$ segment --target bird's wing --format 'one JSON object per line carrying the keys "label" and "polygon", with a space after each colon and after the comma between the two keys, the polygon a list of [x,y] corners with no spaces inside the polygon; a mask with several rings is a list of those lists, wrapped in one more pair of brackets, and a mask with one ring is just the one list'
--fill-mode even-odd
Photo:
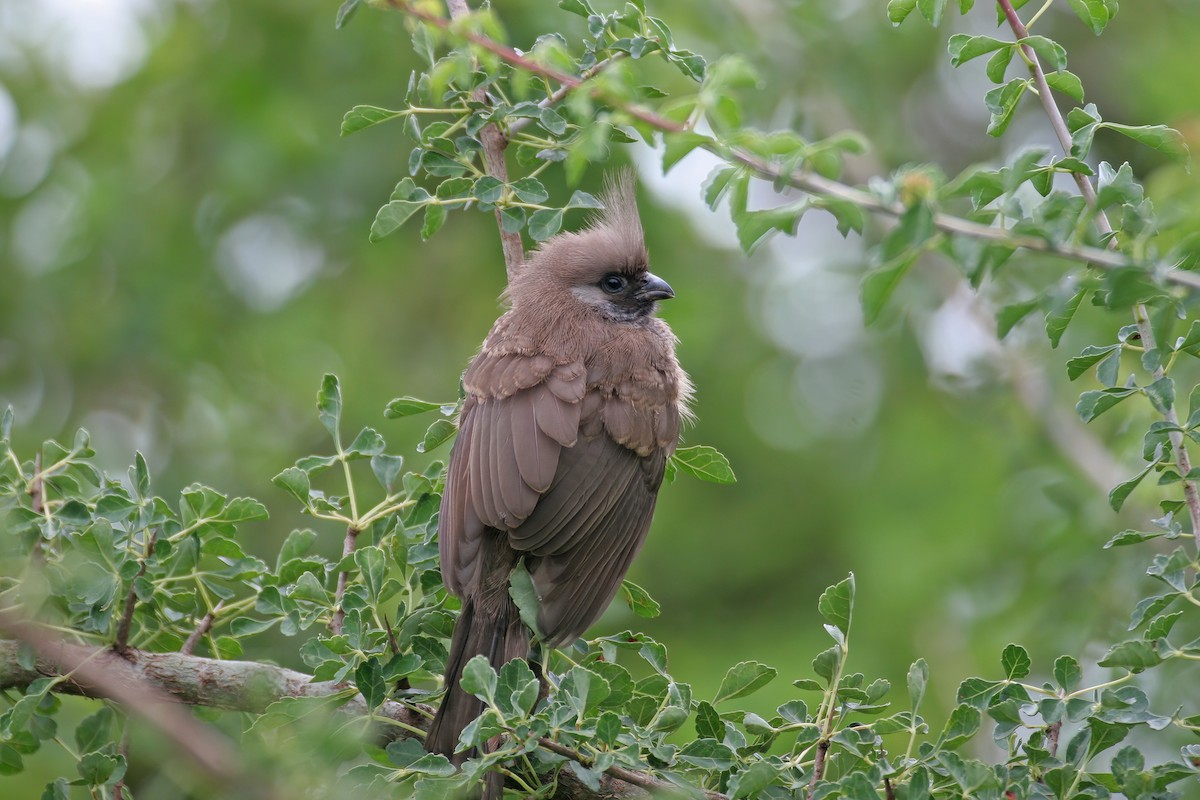
{"label": "bird's wing", "polygon": [[585,394],[586,374],[581,363],[558,365],[546,356],[497,355],[484,351],[473,362],[463,379],[468,392],[459,421],[460,429],[450,459],[439,521],[439,539],[444,583],[451,592],[460,595],[474,580],[481,537],[488,528],[507,530],[520,526],[553,483],[563,449],[572,447],[578,439],[581,402]]}
{"label": "bird's wing", "polygon": [[607,608],[647,534],[668,455],[674,450],[680,419],[673,403],[635,407],[614,393],[592,390],[583,403],[580,439],[574,447],[562,451],[554,481],[525,521],[508,535],[514,547],[532,554],[531,572],[540,602],[539,627],[550,645],[561,645],[581,635]]}
{"label": "bird's wing", "polygon": [[444,583],[456,595],[475,585],[480,543],[489,530],[507,531],[512,548],[531,555],[530,569],[540,600],[539,627],[551,645],[563,644],[578,636],[606,610],[647,533],[666,462],[677,440],[680,420],[677,406],[664,391],[647,391],[647,382],[586,391],[587,377],[582,364],[556,365],[538,358],[482,352],[463,379],[469,393],[460,418],[460,430],[451,455],[441,510],[439,535]]}

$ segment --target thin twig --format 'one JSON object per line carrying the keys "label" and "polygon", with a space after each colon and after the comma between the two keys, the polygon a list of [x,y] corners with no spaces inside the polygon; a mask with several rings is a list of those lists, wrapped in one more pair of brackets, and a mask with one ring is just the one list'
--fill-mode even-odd
{"label": "thin twig", "polygon": [[[508,140],[504,134],[495,123],[488,123],[479,131],[479,139],[482,147],[486,172],[503,183],[508,184],[508,177],[505,156]],[[495,216],[500,235],[507,276],[510,282],[524,262],[524,248],[520,233],[505,231],[501,210],[498,206],[495,210]],[[469,16],[470,10],[465,0],[446,0],[446,5],[452,19],[459,20]],[[482,87],[472,92],[472,99],[478,102],[489,103],[486,88]]]}
{"label": "thin twig", "polygon": [[144,577],[149,559],[153,551],[158,532],[156,527],[151,532],[145,545],[143,558],[141,560],[138,571],[130,583],[130,587],[125,600],[122,617],[117,630],[113,647],[118,653],[125,653],[128,648],[128,638],[137,601],[135,584],[138,578]]}
{"label": "thin twig", "polygon": [[[28,494],[31,499],[31,507],[34,513],[40,517],[44,514],[44,485],[41,467],[41,451],[35,452],[33,471],[33,476],[28,489]],[[31,554],[35,563],[40,561],[43,556],[42,549],[43,536],[39,535],[34,540]]]}
{"label": "thin twig", "polygon": [[[1065,154],[1070,154],[1071,138],[1064,118],[1053,97],[1040,61],[1031,46],[1020,44],[1051,126]],[[1168,435],[1182,481],[1185,499],[1196,544],[1200,548],[1200,496],[1195,481],[1189,478],[1192,467],[1182,431],[1172,430]],[[1108,248],[1115,248],[1116,242],[1112,227],[1103,209],[1097,208],[1097,196],[1090,179],[1081,173],[1072,173],[1086,203],[1094,211],[1097,228],[1103,234],[1108,236]],[[1134,315],[1143,347],[1148,351],[1157,347],[1157,342],[1147,308],[1142,302],[1134,306]],[[997,0],[1018,42],[1027,38],[1029,34],[1012,4],[1012,0]],[[1162,418],[1173,428],[1179,428],[1178,416],[1173,405],[1162,413]],[[1155,381],[1162,379],[1166,374],[1161,362],[1152,372]]]}
{"label": "thin twig", "polygon": [[[1054,243],[1038,238],[1014,235],[1001,227],[980,223],[943,213],[936,213],[933,218],[934,227],[945,232],[1086,263],[1103,270],[1114,270],[1142,265],[1151,267],[1165,282],[1200,291],[1200,274],[1175,270],[1163,262],[1138,262],[1121,253],[1094,247]],[[890,203],[868,192],[822,176],[799,170],[786,170],[742,149],[707,140],[697,145],[720,157],[745,166],[760,178],[818,196],[844,201],[870,212],[891,217],[900,217],[908,211],[902,203]],[[593,84],[585,85],[581,79],[535,61],[502,44],[469,30],[455,31],[464,40],[488,51],[517,68],[559,83],[567,92],[581,88],[603,96],[603,87]],[[629,116],[665,133],[689,132],[687,125],[664,117],[641,105],[605,97],[617,108]],[[451,22],[411,4],[406,0],[387,0],[390,7],[447,31],[451,29]]]}
{"label": "thin twig", "polygon": [[[334,602],[334,612],[330,622],[330,630],[333,635],[340,635],[343,631],[345,612],[342,604],[344,595],[349,582],[349,574],[348,570],[342,570],[338,576]],[[352,526],[348,526],[344,541],[342,556],[343,560],[353,555],[357,537],[360,531]]]}
{"label": "thin twig", "polygon": [[199,641],[210,631],[215,620],[215,616],[223,608],[224,601],[220,600],[200,621],[184,643],[179,651],[185,655],[191,655]]}
{"label": "thin twig", "polygon": [[[604,773],[623,782],[653,793],[657,792],[669,796],[679,793],[679,788],[673,784],[644,773],[618,766],[611,766]],[[585,766],[590,766],[592,762],[590,758],[568,746],[544,737],[538,740],[540,746],[554,753],[568,757]],[[726,796],[718,792],[700,790],[709,800],[725,800]]]}

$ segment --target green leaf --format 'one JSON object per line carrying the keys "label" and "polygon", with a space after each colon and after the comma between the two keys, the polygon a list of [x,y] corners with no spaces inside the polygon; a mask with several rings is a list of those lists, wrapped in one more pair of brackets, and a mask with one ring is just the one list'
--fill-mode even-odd
{"label": "green leaf", "polygon": [[369,658],[358,666],[355,672],[355,685],[362,696],[368,708],[372,710],[381,705],[388,695],[388,687],[383,679],[381,667],[378,658]]}
{"label": "green leaf", "polygon": [[370,462],[373,473],[383,488],[391,494],[394,490],[395,481],[403,465],[404,461],[402,456],[377,453],[371,457]]}
{"label": "green leaf", "polygon": [[1163,125],[1131,126],[1105,122],[1101,126],[1111,129],[1177,160],[1183,160],[1187,158],[1189,152],[1182,135],[1179,131]]}
{"label": "green leaf", "polygon": [[997,314],[997,338],[1004,339],[1012,329],[1023,319],[1040,306],[1040,300],[1035,299],[1002,307]]}
{"label": "green leaf", "polygon": [[1082,393],[1076,407],[1076,412],[1085,423],[1090,422],[1128,397],[1140,391],[1137,387],[1125,388],[1111,387],[1101,390],[1093,390]]}
{"label": "green leaf", "polygon": [[1084,159],[1090,151],[1096,130],[1102,119],[1094,103],[1090,103],[1081,108],[1072,109],[1067,116],[1067,125],[1070,132],[1072,141],[1070,155],[1078,159]]}
{"label": "green leaf", "polygon": [[428,453],[445,443],[454,436],[457,431],[457,426],[451,421],[444,419],[438,419],[429,426],[422,440],[416,447],[418,453]]}
{"label": "green leaf", "polygon": [[1074,381],[1094,365],[1105,359],[1111,354],[1115,353],[1119,354],[1123,346],[1119,343],[1102,347],[1094,346],[1087,346],[1080,355],[1067,361],[1067,372],[1069,380]]}
{"label": "green leaf", "polygon": [[1153,642],[1142,640],[1131,640],[1113,646],[1097,664],[1103,667],[1118,667],[1126,669],[1132,672],[1139,672],[1162,663],[1162,658]]}
{"label": "green leaf", "polygon": [[1053,672],[1055,680],[1059,687],[1068,692],[1073,692],[1083,680],[1083,673],[1078,661],[1073,657],[1065,655],[1056,659],[1053,666]]}
{"label": "green leaf", "polygon": [[586,0],[559,0],[558,7],[563,10],[585,18],[595,15],[595,12]]}
{"label": "green leaf", "polygon": [[725,727],[714,707],[706,701],[700,701],[697,706],[695,723],[697,738],[716,738],[724,735]]}
{"label": "green leaf", "polygon": [[907,684],[910,706],[912,713],[916,713],[924,697],[928,683],[930,671],[926,659],[920,658],[911,665],[907,675]]}
{"label": "green leaf", "polygon": [[1066,50],[1058,43],[1046,37],[1038,35],[1032,35],[1020,40],[1021,44],[1031,47],[1039,57],[1049,63],[1050,67],[1056,71],[1065,69],[1067,63]]}
{"label": "green leaf", "polygon": [[916,7],[916,0],[889,0],[887,4],[887,16],[894,26],[900,25]]}
{"label": "green leaf", "polygon": [[484,176],[475,182],[472,192],[473,196],[483,204],[495,204],[504,196],[505,184],[493,176]]}
{"label": "green leaf", "polygon": [[426,241],[436,233],[443,225],[448,215],[446,206],[433,203],[429,203],[426,207],[424,219],[420,234],[422,241]]}
{"label": "green leaf", "polygon": [[960,746],[974,736],[979,730],[981,719],[980,710],[968,704],[960,704],[953,711],[940,737],[941,745],[947,749],[954,749]]}
{"label": "green leaf", "polygon": [[985,68],[985,72],[988,78],[995,84],[1001,84],[1005,82],[1004,79],[1009,65],[1016,51],[1015,45],[997,51],[988,61]]}
{"label": "green leaf", "polygon": [[985,95],[985,103],[992,116],[986,133],[997,138],[1004,133],[1011,123],[1017,106],[1020,99],[1029,87],[1029,79],[1016,78],[1001,86],[991,90]]}
{"label": "green leaf", "polygon": [[1120,483],[1111,490],[1108,496],[1109,502],[1114,511],[1120,511],[1129,495],[1145,477],[1157,464],[1151,461],[1146,467],[1133,477],[1125,481]]}
{"label": "green leaf", "polygon": [[406,774],[420,774],[447,778],[456,774],[458,770],[444,755],[428,753],[416,738],[407,738],[389,743],[386,749],[388,762]]}
{"label": "green leaf", "polygon": [[425,205],[425,203],[395,200],[380,208],[371,227],[369,237],[370,241],[375,242],[398,229],[418,210]]}
{"label": "green leaf", "polygon": [[317,398],[318,419],[335,440],[337,440],[342,410],[342,397],[338,378],[332,374],[324,374]]}
{"label": "green leaf", "polygon": [[687,474],[704,481],[722,484],[730,484],[736,482],[736,478],[726,457],[711,446],[697,445],[677,449],[670,459],[675,468]]}
{"label": "green leaf", "polygon": [[544,202],[549,198],[549,193],[541,182],[535,178],[527,177],[511,183],[511,189],[522,202],[537,204]]}
{"label": "green leaf", "polygon": [[1013,681],[1018,681],[1028,676],[1032,663],[1027,651],[1021,646],[1014,644],[1008,644],[1004,650],[1002,656],[1002,667],[1008,680]]}
{"label": "green leaf", "polygon": [[1053,348],[1057,348],[1062,337],[1074,316],[1083,298],[1087,292],[1087,287],[1080,287],[1069,297],[1059,299],[1046,315],[1046,332]]}
{"label": "green leaf", "polygon": [[[556,110],[551,107],[546,107],[541,110],[538,119],[542,127],[552,134],[557,135],[563,134],[566,130],[567,122]],[[531,202],[541,202],[539,201],[528,201]]]}
{"label": "green leaf", "polygon": [[939,25],[948,0],[917,0],[917,7],[921,14],[935,27]]}
{"label": "green leaf", "polygon": [[689,131],[677,133],[668,133],[663,135],[664,148],[663,157],[663,172],[667,172],[684,157],[698,147],[713,141],[710,137]]}
{"label": "green leaf", "polygon": [[736,762],[735,754],[730,748],[712,738],[702,738],[690,742],[679,751],[677,759],[702,769],[721,771],[730,769]]}
{"label": "green leaf", "polygon": [[801,218],[811,206],[809,201],[805,200],[774,209],[759,211],[737,211],[731,215],[736,226],[739,244],[746,253],[752,253],[767,237],[773,230],[790,235],[794,233]]}
{"label": "green leaf", "polygon": [[486,656],[476,655],[464,666],[460,685],[463,690],[490,703],[494,701],[498,678],[497,674],[489,662]]}
{"label": "green leaf", "polygon": [[444,404],[434,403],[407,396],[390,400],[385,408],[384,416],[391,419],[406,417],[442,408]]}
{"label": "green leaf", "polygon": [[1046,81],[1051,88],[1068,96],[1080,103],[1084,102],[1085,95],[1082,83],[1079,77],[1070,71],[1062,70],[1062,71],[1046,73]]}
{"label": "green leaf", "polygon": [[354,562],[360,569],[363,582],[373,603],[377,601],[386,578],[387,570],[387,557],[381,548],[377,546],[369,546],[356,549],[354,553]]}
{"label": "green leaf", "polygon": [[771,667],[756,661],[743,661],[728,670],[722,681],[713,701],[713,706],[721,702],[750,694],[767,684],[777,676],[777,670]]}
{"label": "green leaf", "polygon": [[588,193],[580,190],[576,190],[569,199],[568,203],[564,206],[564,210],[573,209],[603,209],[603,204],[599,199]]}
{"label": "green leaf", "polygon": [[818,610],[827,621],[841,630],[844,634],[848,634],[852,619],[855,591],[855,582],[853,572],[846,579],[832,586],[826,588],[818,600]]}
{"label": "green leaf", "polygon": [[1161,414],[1165,414],[1173,408],[1175,399],[1174,379],[1165,376],[1144,387],[1145,394],[1157,411]]}
{"label": "green leaf", "polygon": [[75,740],[78,752],[85,753],[100,749],[104,745],[113,739],[116,716],[112,709],[108,707],[103,707],[98,711],[82,720],[76,728],[75,733]]}
{"label": "green leaf", "polygon": [[1102,33],[1110,18],[1109,8],[1105,0],[1067,0],[1081,21],[1091,29],[1094,34],[1098,36]]}
{"label": "green leaf", "polygon": [[563,209],[543,209],[534,212],[529,218],[528,227],[529,235],[534,241],[541,242],[546,240],[555,235],[561,229],[563,218]]}
{"label": "green leaf", "polygon": [[[356,105],[344,115],[341,125],[340,134],[345,136],[356,132],[397,118],[405,114],[401,111],[395,111],[368,105]],[[358,0],[350,0],[354,3]]]}
{"label": "green leaf", "polygon": [[749,768],[739,772],[731,777],[728,790],[729,796],[732,800],[740,798],[759,798],[765,789],[772,783],[779,772],[779,767],[765,760],[757,760]]}
{"label": "green leaf", "polygon": [[913,250],[881,268],[868,273],[863,279],[860,290],[865,323],[869,325],[877,321],[889,299],[901,281],[916,261],[917,251]]}
{"label": "green leaf", "polygon": [[308,473],[297,467],[289,467],[272,478],[272,483],[286,491],[307,507],[310,493],[310,481]]}
{"label": "green leaf", "polygon": [[344,0],[338,9],[335,20],[335,30],[339,30],[347,24],[361,5],[364,0]]}
{"label": "green leaf", "polygon": [[509,592],[510,596],[518,608],[521,620],[539,640],[543,637],[538,627],[538,617],[540,606],[538,595],[533,583],[532,578],[522,562],[517,565],[510,574],[509,585]]}
{"label": "green leaf", "polygon": [[661,606],[642,587],[628,580],[623,580],[621,586],[621,595],[630,608],[637,616],[645,618],[654,618],[660,615]]}
{"label": "green leaf", "polygon": [[947,50],[950,56],[952,66],[956,67],[984,54],[998,50],[1013,47],[1012,42],[1007,42],[987,36],[970,36],[963,34],[956,34],[950,37]]}

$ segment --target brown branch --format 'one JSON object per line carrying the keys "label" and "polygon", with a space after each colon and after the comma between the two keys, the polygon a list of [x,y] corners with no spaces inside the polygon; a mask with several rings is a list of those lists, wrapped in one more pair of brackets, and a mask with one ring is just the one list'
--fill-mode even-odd
{"label": "brown branch", "polygon": [[[489,175],[507,185],[508,177],[505,155],[508,139],[495,123],[488,123],[478,133],[483,152],[485,169]],[[510,282],[524,262],[524,248],[520,233],[505,231],[501,211],[498,206],[494,212],[501,240],[502,250],[505,262],[507,278]],[[459,20],[469,16],[470,10],[465,0],[446,0],[446,5],[452,19]],[[488,100],[486,89],[481,87],[472,93],[472,100],[486,104]]]}
{"label": "brown branch", "polygon": [[[469,30],[454,30],[452,23],[404,0],[386,0],[390,6],[401,12],[445,30],[452,31],[468,42],[492,53],[513,66],[556,82],[567,92],[582,88],[612,103],[613,107],[663,133],[679,133],[690,132],[685,124],[666,118],[643,106],[607,96],[601,86],[585,83],[580,78],[541,64],[502,44]],[[743,149],[724,145],[715,141],[707,140],[697,145],[721,158],[745,166],[760,178],[814,195],[847,202],[872,213],[899,218],[908,211],[902,203],[889,203],[868,192],[816,174],[797,170],[785,170]],[[980,223],[943,213],[936,213],[933,218],[934,227],[945,232],[1086,263],[1103,271],[1139,266],[1139,263],[1120,253],[1094,247],[1052,243],[1043,239],[1014,235],[1000,227]],[[1165,263],[1144,262],[1162,273],[1163,281],[1193,290],[1200,290],[1200,274],[1169,269]]]}
{"label": "brown branch", "polygon": [[24,685],[39,677],[56,676],[68,678],[55,690],[114,700],[127,712],[149,724],[214,781],[226,787],[237,787],[259,797],[275,797],[260,781],[245,772],[230,741],[215,730],[198,722],[189,712],[169,697],[163,686],[145,680],[137,665],[125,660],[130,656],[136,657],[137,651],[129,650],[125,658],[114,653],[111,649],[80,646],[57,640],[42,629],[11,614],[0,612],[0,629],[32,648],[37,656],[35,670],[14,666],[19,645],[15,642],[0,642],[0,653],[9,657],[0,668],[0,688]]}
{"label": "brown branch", "polygon": [[[345,612],[342,604],[344,595],[349,582],[349,572],[343,569],[338,576],[334,602],[334,612],[330,622],[330,630],[333,635],[340,635],[343,631]],[[361,532],[352,526],[348,526],[344,541],[342,556],[343,561],[354,553],[357,536]]]}
{"label": "brown branch", "polygon": [[[1064,153],[1070,155],[1071,137],[1064,118],[1053,97],[1040,61],[1031,47],[1021,44],[1021,48],[1030,69],[1043,109]],[[1183,433],[1175,429],[1168,435],[1183,484],[1185,503],[1188,509],[1194,541],[1200,548],[1200,496],[1195,481],[1188,478],[1192,468]],[[1080,173],[1072,173],[1086,203],[1094,211],[1097,228],[1102,234],[1109,235],[1108,248],[1115,248],[1116,242],[1112,227],[1104,210],[1097,208],[1097,196],[1089,177]],[[1157,342],[1147,308],[1142,302],[1134,306],[1134,315],[1143,347],[1147,350],[1157,348]],[[1013,7],[1012,0],[997,0],[1018,43],[1030,36],[1028,30]],[[1173,405],[1162,413],[1162,417],[1171,427],[1179,428],[1178,416]],[[1156,381],[1162,379],[1166,373],[1161,363],[1151,372]],[[1169,277],[1183,273],[1170,273]]]}
{"label": "brown branch", "polygon": [[[130,648],[122,659],[109,649],[52,641],[39,629],[24,622],[15,631],[5,616],[0,623],[11,634],[26,642],[26,635],[36,638],[43,646],[35,648],[38,657],[33,669],[21,665],[18,642],[0,640],[0,689],[25,688],[38,677],[67,676],[71,678],[53,687],[55,692],[91,697],[108,697],[124,705],[136,703],[130,713],[148,712],[165,704],[146,701],[169,697],[178,703],[261,714],[272,703],[283,698],[321,698],[345,692],[346,684],[329,681],[314,682],[312,676],[274,665],[253,662],[211,659],[180,653],[152,653]],[[560,773],[558,798],[583,800],[606,798],[647,798],[649,792],[678,788],[642,772],[614,766],[608,769],[599,793],[590,789],[571,773]],[[405,738],[427,729],[434,710],[426,706],[389,700],[370,711],[361,695],[356,695],[340,708],[353,716],[371,714],[400,724],[386,727],[382,735],[389,740]],[[167,733],[173,741],[181,739],[198,747],[216,735],[168,699],[164,707],[183,716],[185,721]],[[570,748],[548,740],[540,740],[545,748],[588,765],[591,760]],[[721,794],[705,792],[709,800],[725,800]],[[99,673],[105,682],[94,681],[94,673]],[[218,739],[221,747],[228,749],[228,742]]]}
{"label": "brown branch", "polygon": [[216,614],[223,608],[224,601],[222,600],[217,603],[215,607],[204,616],[182,646],[180,652],[184,655],[191,655],[199,641],[210,631],[215,619]]}
{"label": "brown branch", "polygon": [[116,634],[113,649],[122,654],[128,650],[128,638],[137,601],[135,586],[135,581],[145,575],[148,561],[153,551],[158,531],[156,527],[150,534],[145,546],[143,558],[141,560],[138,571],[130,583],[130,587],[125,600],[123,612]]}

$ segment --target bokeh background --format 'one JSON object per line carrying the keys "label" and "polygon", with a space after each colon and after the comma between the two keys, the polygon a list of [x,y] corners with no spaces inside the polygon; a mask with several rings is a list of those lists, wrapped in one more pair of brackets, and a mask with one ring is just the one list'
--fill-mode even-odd
{"label": "bokeh background", "polygon": [[[0,0],[0,404],[16,407],[18,448],[86,426],[105,465],[120,472],[141,449],[167,497],[193,480],[268,503],[272,521],[249,528],[249,549],[268,558],[291,527],[308,525],[269,479],[296,458],[325,447],[313,402],[322,372],[338,373],[347,396],[347,427],[374,425],[418,466],[430,459],[413,451],[425,422],[383,420],[382,408],[395,395],[451,400],[461,371],[498,312],[504,272],[491,215],[457,213],[429,243],[420,242],[415,224],[376,244],[368,243],[369,222],[404,171],[410,144],[398,125],[339,138],[340,116],[355,103],[400,107],[414,57],[400,16],[368,9],[335,32],[333,0]],[[699,423],[686,436],[727,453],[740,481],[725,488],[681,478],[664,490],[649,543],[630,576],[663,603],[661,618],[643,622],[617,606],[601,624],[608,631],[639,625],[669,646],[674,673],[710,695],[731,663],[753,658],[778,667],[782,676],[748,704],[772,709],[828,643],[815,608],[821,589],[855,572],[858,590],[850,667],[899,683],[917,655],[932,665],[935,721],[963,676],[998,673],[999,651],[1011,640],[1027,646],[1042,674],[1060,652],[1094,661],[1127,621],[1147,553],[1101,551],[1110,534],[1150,517],[1149,495],[1117,517],[1101,489],[1140,468],[1138,427],[1115,419],[1083,430],[1070,412],[1078,386],[1068,385],[1061,365],[1085,343],[1109,339],[1124,321],[1087,308],[1058,351],[1051,351],[1037,319],[1023,324],[1003,347],[993,338],[992,303],[1063,276],[1064,264],[1026,260],[1013,265],[1014,278],[976,300],[936,257],[921,264],[878,325],[864,328],[856,288],[878,226],[844,240],[820,213],[748,257],[737,250],[726,213],[704,209],[698,187],[712,165],[696,153],[664,177],[653,150],[614,148],[613,161],[637,164],[652,265],[678,292],[662,313],[680,335],[680,358],[697,383]],[[997,34],[987,5],[934,31],[915,17],[898,31],[887,24],[883,0],[661,0],[651,3],[682,45],[708,56],[741,53],[763,74],[762,90],[745,97],[750,119],[817,137],[849,128],[863,130],[873,149],[848,165],[853,182],[914,162],[932,162],[948,173],[1051,139],[1039,107],[1027,102],[1004,141],[987,138],[982,63],[951,70],[943,45],[949,31]],[[1200,5],[1191,0],[1127,3],[1102,39],[1093,37],[1061,1],[1039,22],[1039,32],[1058,38],[1104,117],[1132,124],[1167,122],[1200,137]],[[1131,162],[1164,208],[1186,215],[1197,208],[1197,178],[1124,140],[1100,138],[1096,158]],[[494,3],[517,46],[548,30],[576,31],[581,21],[543,1]],[[280,639],[269,657],[296,666],[295,642]],[[594,191],[603,175],[596,167],[583,180]],[[779,202],[765,186],[751,202]],[[328,530],[327,550],[337,551],[341,533]]]}

